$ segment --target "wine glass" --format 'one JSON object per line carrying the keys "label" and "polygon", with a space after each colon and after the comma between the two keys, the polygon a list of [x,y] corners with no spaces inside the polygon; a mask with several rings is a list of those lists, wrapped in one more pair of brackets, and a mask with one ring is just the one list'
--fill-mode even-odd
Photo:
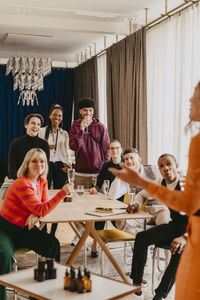
{"label": "wine glass", "polygon": [[70,183],[74,183],[75,175],[75,169],[70,168],[69,170],[68,168],[68,180]]}
{"label": "wine glass", "polygon": [[106,201],[107,200],[109,191],[110,181],[108,180],[104,180],[103,187],[104,193],[106,197]]}
{"label": "wine glass", "polygon": [[92,184],[94,188],[96,185],[97,180],[97,176],[96,175],[92,175]]}
{"label": "wine glass", "polygon": [[84,186],[82,185],[78,185],[77,188],[77,193],[80,197],[81,196],[84,194]]}
{"label": "wine glass", "polygon": [[[90,116],[85,116],[85,120],[89,121],[90,120]],[[88,133],[88,125],[85,129],[85,132]]]}
{"label": "wine glass", "polygon": [[131,187],[130,185],[128,193],[129,197],[130,204],[133,204],[135,199],[136,193],[136,188],[135,187]]}

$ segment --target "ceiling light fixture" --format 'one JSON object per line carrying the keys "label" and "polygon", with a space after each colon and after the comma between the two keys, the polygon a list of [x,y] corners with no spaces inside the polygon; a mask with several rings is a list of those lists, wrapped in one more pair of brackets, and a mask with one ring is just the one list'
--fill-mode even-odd
{"label": "ceiling light fixture", "polygon": [[51,73],[51,68],[52,64],[50,58],[30,57],[21,57],[13,56],[15,57],[10,57],[6,65],[6,75],[8,75],[11,71],[14,78],[13,90],[19,88],[20,94],[17,105],[21,102],[19,101],[22,100],[22,104],[29,106],[30,104],[33,106],[35,101],[38,106],[38,100],[36,90],[40,91],[44,89],[43,82],[43,77],[44,77]]}

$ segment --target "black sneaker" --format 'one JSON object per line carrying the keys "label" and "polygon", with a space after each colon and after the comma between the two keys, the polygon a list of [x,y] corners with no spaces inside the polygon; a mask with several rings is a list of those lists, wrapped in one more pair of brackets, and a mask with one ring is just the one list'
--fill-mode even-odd
{"label": "black sneaker", "polygon": [[77,237],[76,235],[71,243],[71,246],[76,246],[79,241],[78,235]]}
{"label": "black sneaker", "polygon": [[158,294],[156,294],[153,298],[152,300],[162,300],[163,298],[163,296]]}
{"label": "black sneaker", "polygon": [[[142,283],[141,284],[137,284],[137,285],[141,285],[142,287],[146,287],[147,285],[147,281],[144,279],[142,279]],[[130,278],[133,279],[133,276],[131,275],[130,274]],[[129,275],[127,271],[126,275]]]}
{"label": "black sneaker", "polygon": [[142,291],[139,291],[135,293],[135,295],[140,296],[142,295]]}

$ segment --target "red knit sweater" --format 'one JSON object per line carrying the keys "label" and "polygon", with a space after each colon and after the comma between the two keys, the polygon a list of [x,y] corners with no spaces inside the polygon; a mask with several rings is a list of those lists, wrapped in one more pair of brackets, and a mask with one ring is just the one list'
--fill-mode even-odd
{"label": "red knit sweater", "polygon": [[38,178],[37,183],[37,192],[33,187],[27,176],[23,176],[15,180],[8,190],[5,197],[0,211],[0,215],[8,221],[19,226],[24,227],[27,219],[31,213],[42,217],[46,215],[55,208],[58,204],[66,195],[65,190],[60,190],[53,198],[49,200],[47,181],[46,179]]}

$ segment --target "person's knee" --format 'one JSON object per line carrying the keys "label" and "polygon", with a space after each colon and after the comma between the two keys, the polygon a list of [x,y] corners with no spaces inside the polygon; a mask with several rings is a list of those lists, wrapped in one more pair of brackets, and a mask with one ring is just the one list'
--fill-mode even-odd
{"label": "person's knee", "polygon": [[61,260],[60,259],[60,244],[57,238],[53,236],[51,236],[50,239],[51,239],[50,244],[52,246],[48,247],[48,257],[56,258],[54,259],[57,261]]}
{"label": "person's knee", "polygon": [[13,260],[14,250],[14,246],[11,240],[4,232],[0,232],[0,274],[4,274],[9,272],[12,270]]}
{"label": "person's knee", "polygon": [[6,251],[0,250],[0,274],[4,274],[8,273],[12,270],[13,262],[13,252],[9,251],[8,252]]}
{"label": "person's knee", "polygon": [[145,240],[144,233],[142,232],[138,232],[136,236],[135,244],[136,243],[141,244],[144,244]]}

